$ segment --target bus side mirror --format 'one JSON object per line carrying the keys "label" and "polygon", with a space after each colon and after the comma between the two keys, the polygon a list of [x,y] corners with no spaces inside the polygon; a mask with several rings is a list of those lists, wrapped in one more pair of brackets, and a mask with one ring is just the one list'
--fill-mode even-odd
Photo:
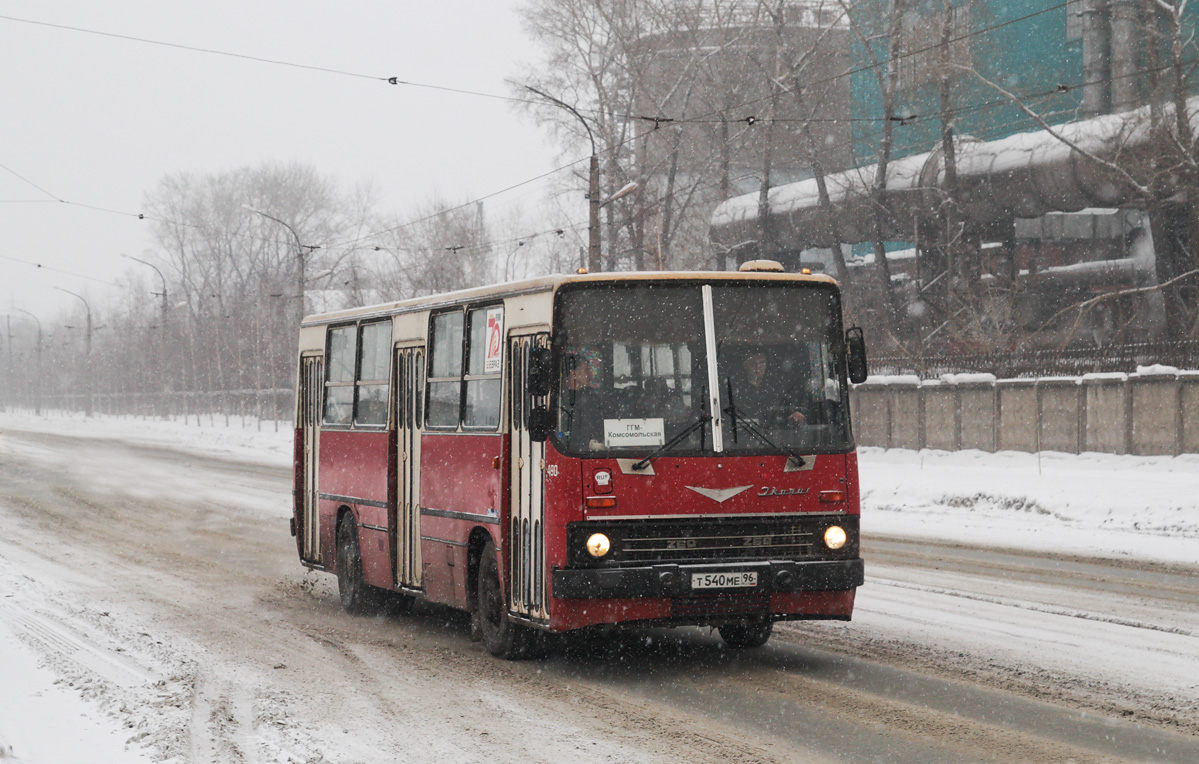
{"label": "bus side mirror", "polygon": [[534,442],[542,442],[546,441],[553,427],[553,422],[549,411],[546,407],[538,406],[530,409],[528,416],[528,430],[530,440]]}
{"label": "bus side mirror", "polygon": [[549,395],[553,369],[551,348],[538,347],[530,350],[527,381],[527,389],[530,395],[536,397]]}
{"label": "bus side mirror", "polygon": [[865,345],[863,331],[860,327],[852,327],[846,331],[847,358],[848,376],[851,383],[858,384],[865,382],[868,375],[866,350]]}

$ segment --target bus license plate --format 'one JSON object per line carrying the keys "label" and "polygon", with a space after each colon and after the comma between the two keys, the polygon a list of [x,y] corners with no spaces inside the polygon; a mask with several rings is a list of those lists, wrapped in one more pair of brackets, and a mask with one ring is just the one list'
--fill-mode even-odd
{"label": "bus license plate", "polygon": [[718,572],[716,573],[693,573],[691,579],[691,589],[712,589],[735,588],[756,587],[758,582],[758,572]]}

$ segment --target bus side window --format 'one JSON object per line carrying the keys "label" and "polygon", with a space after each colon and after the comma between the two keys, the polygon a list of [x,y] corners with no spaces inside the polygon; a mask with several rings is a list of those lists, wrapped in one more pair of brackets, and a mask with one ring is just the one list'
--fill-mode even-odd
{"label": "bus side window", "polygon": [[465,406],[463,414],[463,427],[495,430],[499,425],[502,393],[503,323],[503,309],[500,305],[469,310],[469,353],[466,372]]}
{"label": "bus side window", "polygon": [[456,428],[459,423],[459,410],[461,398],[464,313],[459,310],[433,315],[431,322],[429,357],[429,370],[427,380],[427,426],[435,428]]}
{"label": "bus side window", "polygon": [[328,361],[326,365],[326,390],[324,412],[324,423],[334,425],[348,425],[352,423],[357,343],[357,326],[347,326],[330,329],[328,336]]}
{"label": "bus side window", "polygon": [[362,425],[387,425],[389,386],[390,354],[392,333],[390,321],[361,325],[360,358],[357,380],[357,399],[355,423]]}

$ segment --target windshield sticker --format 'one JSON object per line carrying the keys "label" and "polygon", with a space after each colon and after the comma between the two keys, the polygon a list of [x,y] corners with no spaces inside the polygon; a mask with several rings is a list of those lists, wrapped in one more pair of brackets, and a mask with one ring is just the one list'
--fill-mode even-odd
{"label": "windshield sticker", "polygon": [[500,373],[502,369],[502,362],[503,308],[488,309],[486,316],[487,320],[487,339],[484,369],[483,373],[488,374]]}
{"label": "windshield sticker", "polygon": [[604,419],[604,446],[610,448],[648,446],[659,446],[665,443],[664,418],[653,418],[649,419]]}

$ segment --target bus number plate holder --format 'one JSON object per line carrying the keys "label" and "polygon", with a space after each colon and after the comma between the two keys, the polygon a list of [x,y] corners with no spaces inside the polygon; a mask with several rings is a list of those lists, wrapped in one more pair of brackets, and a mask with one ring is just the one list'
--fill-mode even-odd
{"label": "bus number plate holder", "polygon": [[691,586],[692,590],[709,589],[750,588],[758,586],[758,573],[750,571],[737,572],[693,573],[691,577]]}

